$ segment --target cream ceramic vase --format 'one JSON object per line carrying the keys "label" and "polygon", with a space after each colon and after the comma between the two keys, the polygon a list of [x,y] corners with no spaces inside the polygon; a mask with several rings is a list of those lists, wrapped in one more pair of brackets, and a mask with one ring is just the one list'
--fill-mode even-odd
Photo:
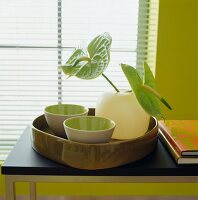
{"label": "cream ceramic vase", "polygon": [[149,124],[150,120],[150,115],[145,112],[138,102],[136,98],[134,93],[130,92],[117,92],[119,93],[111,92],[106,92],[98,99],[96,107],[96,116],[105,117],[113,120],[116,124],[116,125],[112,138],[121,140],[128,139],[133,139],[144,135],[148,129]]}

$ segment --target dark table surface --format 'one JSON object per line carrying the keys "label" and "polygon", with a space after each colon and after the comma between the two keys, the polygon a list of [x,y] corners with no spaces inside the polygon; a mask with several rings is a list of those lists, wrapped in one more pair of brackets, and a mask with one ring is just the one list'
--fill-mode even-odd
{"label": "dark table surface", "polygon": [[31,129],[27,128],[3,164],[1,168],[2,174],[11,175],[65,175],[88,176],[198,176],[198,166],[196,165],[178,166],[174,161],[163,145],[159,140],[156,149],[148,156],[136,162],[122,166],[109,169],[97,170],[83,170],[60,164],[59,164],[40,155],[32,149],[30,137],[31,133]]}

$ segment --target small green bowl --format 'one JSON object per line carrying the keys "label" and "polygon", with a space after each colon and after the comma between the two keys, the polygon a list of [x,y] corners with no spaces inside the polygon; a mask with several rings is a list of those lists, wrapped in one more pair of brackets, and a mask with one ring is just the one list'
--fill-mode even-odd
{"label": "small green bowl", "polygon": [[88,108],[85,107],[81,105],[71,104],[58,104],[54,105],[51,105],[46,107],[44,111],[46,120],[49,126],[57,136],[65,138],[66,137],[65,132],[63,125],[63,123],[66,119],[77,116],[83,116],[88,114]]}
{"label": "small green bowl", "polygon": [[112,136],[113,132],[115,128],[115,122],[109,119],[100,117],[90,116],[78,116],[80,117],[75,117],[65,120],[63,123],[67,137],[70,140],[82,143],[87,143],[94,144],[101,143],[105,143],[109,142]]}

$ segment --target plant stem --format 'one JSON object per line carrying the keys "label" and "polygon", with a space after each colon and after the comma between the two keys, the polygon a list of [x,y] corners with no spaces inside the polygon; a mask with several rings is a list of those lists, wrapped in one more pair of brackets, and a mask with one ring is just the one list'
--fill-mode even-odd
{"label": "plant stem", "polygon": [[120,92],[118,89],[112,82],[105,74],[102,74],[102,75],[110,84],[116,91],[116,92]]}
{"label": "plant stem", "polygon": [[78,59],[79,62],[84,61],[92,62],[91,61],[91,59],[90,58],[86,56],[83,56],[79,58]]}
{"label": "plant stem", "polygon": [[84,61],[91,62],[91,59],[90,58],[86,56],[81,56],[83,57],[78,58],[74,64],[72,65],[75,66],[80,62]]}

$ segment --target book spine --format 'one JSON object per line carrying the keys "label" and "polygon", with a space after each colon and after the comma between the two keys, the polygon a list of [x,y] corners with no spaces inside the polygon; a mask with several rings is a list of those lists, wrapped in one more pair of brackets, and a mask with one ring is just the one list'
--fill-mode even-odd
{"label": "book spine", "polygon": [[162,142],[170,153],[174,159],[177,164],[179,164],[178,161],[180,157],[180,155],[178,153],[171,144],[168,140],[166,136],[165,136],[161,130],[159,130],[159,137]]}
{"label": "book spine", "polygon": [[182,153],[182,150],[178,145],[177,143],[166,128],[161,124],[159,125],[160,129],[165,137],[166,137],[169,142],[174,148],[181,157]]}

